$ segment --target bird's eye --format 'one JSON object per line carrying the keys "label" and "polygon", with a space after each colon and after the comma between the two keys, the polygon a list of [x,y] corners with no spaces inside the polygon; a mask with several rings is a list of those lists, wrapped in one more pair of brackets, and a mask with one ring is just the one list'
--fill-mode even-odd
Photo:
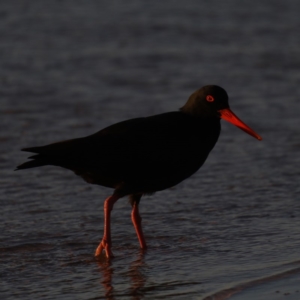
{"label": "bird's eye", "polygon": [[215,100],[213,96],[212,95],[208,95],[207,94],[206,99],[208,102],[213,102]]}

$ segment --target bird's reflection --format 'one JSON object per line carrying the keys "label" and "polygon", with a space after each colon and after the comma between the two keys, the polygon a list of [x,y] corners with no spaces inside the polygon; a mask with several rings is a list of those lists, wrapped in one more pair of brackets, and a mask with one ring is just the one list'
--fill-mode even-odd
{"label": "bird's reflection", "polygon": [[103,276],[102,277],[101,284],[103,285],[105,292],[105,298],[108,299],[114,299],[113,294],[112,278],[113,274],[113,270],[111,260],[106,260],[105,258],[101,257],[101,259],[97,261]]}
{"label": "bird's reflection", "polygon": [[131,280],[131,282],[130,293],[132,297],[132,299],[137,300],[141,299],[144,295],[145,291],[144,292],[143,288],[146,282],[146,276],[143,272],[143,268],[147,267],[144,261],[145,251],[141,249],[140,248],[140,252],[138,258],[130,264],[129,271],[128,273]]}
{"label": "bird's reflection", "polygon": [[[137,259],[130,263],[128,272],[124,273],[130,280],[130,287],[128,293],[132,298],[134,300],[138,300],[143,298],[145,293],[143,289],[146,282],[147,278],[143,271],[144,268],[147,267],[146,263],[144,262],[145,250],[140,250],[139,254]],[[102,256],[101,259],[97,260],[100,270],[102,274],[101,283],[105,290],[105,299],[114,299],[114,288],[112,283],[114,274],[114,269],[113,265],[115,264],[113,260],[108,260]]]}

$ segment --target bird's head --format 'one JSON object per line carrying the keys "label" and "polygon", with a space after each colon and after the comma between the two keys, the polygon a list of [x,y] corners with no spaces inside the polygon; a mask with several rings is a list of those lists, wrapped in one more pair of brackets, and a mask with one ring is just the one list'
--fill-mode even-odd
{"label": "bird's head", "polygon": [[198,116],[204,118],[221,118],[233,124],[252,136],[258,139],[258,140],[262,140],[262,138],[234,114],[229,107],[228,100],[228,95],[226,91],[222,88],[218,86],[214,85],[207,85],[196,91],[191,95],[186,103],[180,110],[185,113],[187,113],[196,117]]}

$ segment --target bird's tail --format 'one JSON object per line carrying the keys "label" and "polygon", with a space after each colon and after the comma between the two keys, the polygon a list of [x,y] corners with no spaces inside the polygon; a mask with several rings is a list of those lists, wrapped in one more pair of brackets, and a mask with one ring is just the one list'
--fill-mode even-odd
{"label": "bird's tail", "polygon": [[35,153],[35,155],[29,157],[30,161],[28,161],[18,166],[15,170],[19,170],[43,166],[48,165],[52,165],[61,166],[67,168],[69,167],[68,162],[70,158],[75,156],[82,151],[82,147],[86,145],[85,139],[79,138],[77,139],[68,140],[47,145],[38,147],[23,148],[22,151]]}
{"label": "bird's tail", "polygon": [[[41,154],[38,154],[28,157],[28,159],[32,159],[16,167],[15,171],[18,170],[31,168],[43,166],[51,164],[45,155]],[[34,147],[30,148],[25,148],[21,149],[22,151],[38,153],[40,147]]]}
{"label": "bird's tail", "polygon": [[43,166],[48,165],[47,161],[46,161],[43,159],[35,159],[37,160],[32,160],[24,163],[16,167],[15,171],[18,170],[31,168]]}

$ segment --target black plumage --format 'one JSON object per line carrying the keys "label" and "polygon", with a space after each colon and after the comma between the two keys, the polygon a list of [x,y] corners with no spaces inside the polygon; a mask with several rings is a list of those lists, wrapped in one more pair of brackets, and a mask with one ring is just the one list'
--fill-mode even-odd
{"label": "black plumage", "polygon": [[[29,158],[30,160],[18,166],[17,170],[50,165],[59,166],[73,171],[89,183],[110,187],[114,189],[113,200],[109,198],[106,202],[112,202],[109,211],[111,210],[114,202],[121,197],[130,195],[131,202],[136,209],[142,195],[166,189],[175,185],[192,175],[203,165],[209,153],[217,142],[221,130],[220,118],[226,119],[257,138],[262,139],[234,115],[229,108],[227,92],[219,86],[206,86],[192,94],[185,105],[178,111],[124,121],[110,126],[90,136],[60,142],[44,146],[21,149],[24,151],[37,153]],[[108,233],[104,233],[103,246],[100,250],[105,250],[108,257],[112,256],[110,249],[110,229]],[[146,247],[145,241],[141,241],[139,237],[142,249]],[[105,247],[107,240],[109,245],[107,251]],[[139,236],[141,229],[136,229]],[[136,217],[134,223],[139,217]]]}

